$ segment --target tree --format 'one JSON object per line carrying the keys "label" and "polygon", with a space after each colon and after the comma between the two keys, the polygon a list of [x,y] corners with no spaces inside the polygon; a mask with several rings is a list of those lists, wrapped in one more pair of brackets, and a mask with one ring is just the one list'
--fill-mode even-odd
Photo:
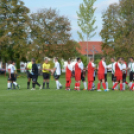
{"label": "tree", "polygon": [[80,39],[82,40],[86,40],[87,42],[87,63],[88,61],[88,42],[94,35],[95,37],[96,32],[95,31],[97,27],[98,26],[94,27],[94,25],[96,21],[95,17],[94,16],[94,15],[96,8],[93,7],[94,4],[96,0],[83,0],[83,4],[82,2],[79,7],[79,12],[77,12],[78,19],[77,23],[78,21],[78,25],[80,28],[82,30],[77,32],[79,36]]}
{"label": "tree", "polygon": [[71,40],[70,39],[70,34],[71,26],[69,21],[66,17],[58,15],[59,13],[58,14],[57,10],[53,9],[49,8],[51,9],[47,9],[39,10],[37,13],[31,14],[30,19],[31,17],[31,22],[30,26],[31,32],[31,49],[34,50],[29,53],[33,53],[36,58],[39,58],[39,56],[43,56],[42,57],[46,56],[51,58],[56,56],[57,57],[66,59],[66,58],[70,56],[74,57],[75,55],[76,46],[77,43]]}
{"label": "tree", "polygon": [[123,57],[127,59],[128,56],[134,56],[133,52],[134,50],[134,41],[133,37],[134,33],[134,0],[128,0],[130,1],[124,0],[120,0],[119,4],[114,4],[110,5],[106,11],[104,12],[102,17],[103,19],[103,27],[100,34],[103,40],[103,43],[102,48],[105,55],[106,53],[109,57],[113,56],[118,57]]}
{"label": "tree", "polygon": [[18,61],[24,59],[25,59],[25,54],[26,54],[28,49],[27,42],[27,37],[28,37],[26,29],[28,25],[29,17],[28,18],[29,9],[23,5],[25,4],[20,0],[0,0],[0,56],[1,60],[4,60],[5,62],[10,59],[10,60],[14,60],[14,59]]}

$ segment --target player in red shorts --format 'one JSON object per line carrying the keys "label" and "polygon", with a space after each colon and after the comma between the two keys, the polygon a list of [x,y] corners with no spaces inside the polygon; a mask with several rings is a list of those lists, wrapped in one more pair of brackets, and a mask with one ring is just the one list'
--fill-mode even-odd
{"label": "player in red shorts", "polygon": [[105,57],[102,57],[101,61],[99,62],[98,71],[98,78],[99,82],[97,86],[97,91],[101,91],[100,87],[101,85],[101,81],[102,83],[102,85],[104,89],[104,91],[108,91],[107,87],[106,89],[105,76],[105,71],[107,68],[105,61]]}
{"label": "player in red shorts", "polygon": [[70,91],[71,78],[72,74],[72,68],[70,59],[69,58],[68,63],[66,67],[66,90],[69,90]]}
{"label": "player in red shorts", "polygon": [[95,66],[94,62],[93,64],[94,60],[93,58],[90,58],[90,61],[87,68],[88,72],[88,90],[92,90],[92,88],[94,80],[94,74]]}
{"label": "player in red shorts", "polygon": [[81,65],[81,59],[79,58],[77,58],[77,64],[76,62],[74,69],[75,67],[75,82],[76,80],[75,85],[75,90],[76,90],[80,91],[80,87],[81,77],[82,68],[83,68]]}
{"label": "player in red shorts", "polygon": [[123,86],[122,81],[123,77],[121,63],[120,65],[121,61],[121,58],[118,58],[118,60],[115,65],[115,73],[116,81],[112,89],[113,90],[114,90],[116,86],[120,83],[120,90],[123,90]]}

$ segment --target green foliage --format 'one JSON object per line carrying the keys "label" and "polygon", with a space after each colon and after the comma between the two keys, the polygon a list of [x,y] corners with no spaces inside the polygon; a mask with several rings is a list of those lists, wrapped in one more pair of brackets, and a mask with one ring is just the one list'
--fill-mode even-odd
{"label": "green foliage", "polygon": [[82,56],[80,57],[83,63],[85,68],[86,68],[88,64],[87,61],[88,59],[89,62],[89,57],[87,60],[87,57],[86,56]]}
{"label": "green foliage", "polygon": [[94,4],[96,0],[83,0],[83,4],[82,2],[79,7],[79,12],[77,12],[78,20],[78,26],[80,27],[81,31],[78,31],[79,38],[82,40],[84,40],[85,36],[86,38],[87,41],[91,38],[97,33],[93,32],[95,31],[97,27],[94,27],[94,25],[96,21],[95,17],[94,16],[94,15],[96,8],[93,7]]}
{"label": "green foliage", "polygon": [[106,11],[104,12],[102,17],[103,19],[103,26],[102,30],[100,34],[103,40],[103,44],[102,47],[104,54],[109,56],[110,57],[123,57],[126,59],[131,56],[134,56],[134,52],[133,54],[134,48],[134,37],[133,39],[134,31],[134,0],[120,0],[119,4],[114,4],[110,5]]}
{"label": "green foliage", "polygon": [[50,68],[54,68],[54,64],[53,60],[50,60],[50,62],[49,60]]}

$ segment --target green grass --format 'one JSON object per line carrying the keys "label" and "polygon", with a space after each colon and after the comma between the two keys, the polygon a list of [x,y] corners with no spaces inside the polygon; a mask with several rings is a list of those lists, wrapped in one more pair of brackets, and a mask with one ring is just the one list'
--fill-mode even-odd
{"label": "green grass", "polygon": [[[18,82],[21,86],[21,90],[13,90],[7,91],[6,88],[7,87],[6,80],[8,79],[3,76],[0,79],[0,134],[134,134],[134,92],[128,91],[121,92],[119,91],[99,92],[93,91],[95,92],[81,91],[80,92],[74,91],[65,91],[64,89],[57,91],[55,89],[55,82],[51,81],[51,90],[41,90],[31,91],[26,89],[26,85],[27,79],[24,77],[19,78]],[[64,85],[65,83],[64,76],[60,80]],[[38,82],[42,83],[42,77],[40,77]],[[74,79],[72,83],[72,89],[74,85]],[[110,77],[109,80],[110,83]]]}

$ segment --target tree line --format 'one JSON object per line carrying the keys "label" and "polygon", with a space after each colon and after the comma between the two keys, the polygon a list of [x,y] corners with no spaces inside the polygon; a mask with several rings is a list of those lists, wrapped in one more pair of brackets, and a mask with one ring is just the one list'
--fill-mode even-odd
{"label": "tree line", "polygon": [[79,47],[78,43],[75,41],[71,39],[71,26],[70,22],[68,18],[59,14],[59,13],[56,9],[48,8],[38,10],[36,13],[31,13],[29,8],[25,6],[24,2],[20,0],[0,0],[0,60],[4,62],[6,62],[9,60],[26,61],[31,59],[31,57],[36,57],[36,58],[39,62],[46,56],[50,57],[50,58],[55,56],[60,58],[67,59],[71,57],[75,57],[77,54],[76,48]]}

